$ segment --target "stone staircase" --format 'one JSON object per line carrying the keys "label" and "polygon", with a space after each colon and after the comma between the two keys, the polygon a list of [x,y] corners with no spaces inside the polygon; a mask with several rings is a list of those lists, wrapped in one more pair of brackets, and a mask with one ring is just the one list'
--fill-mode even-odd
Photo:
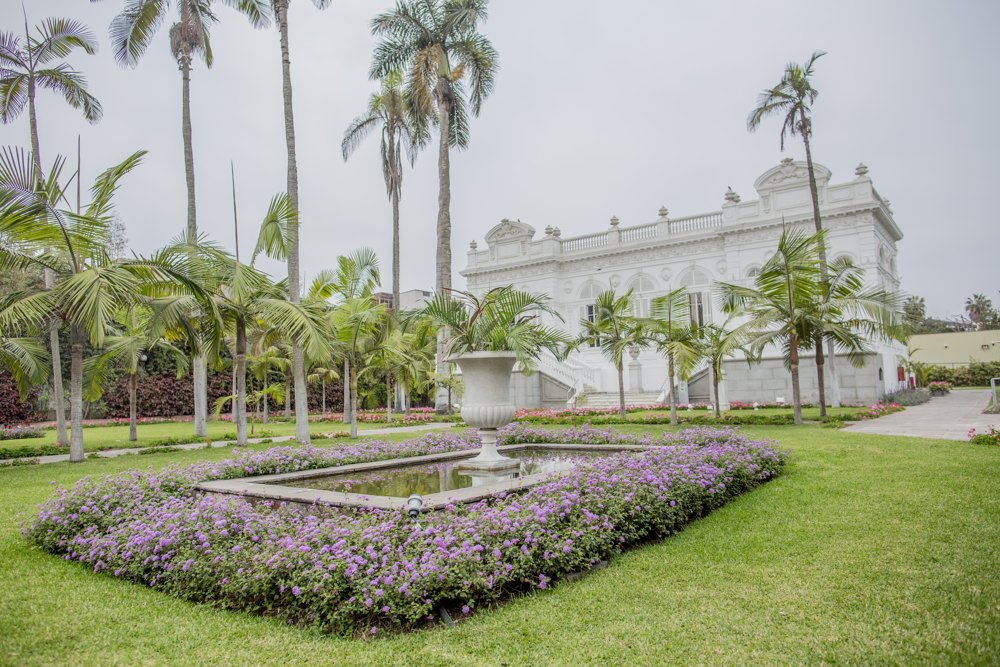
{"label": "stone staircase", "polygon": [[[598,408],[614,408],[619,406],[619,394],[616,392],[584,392],[577,400],[577,407]],[[659,392],[654,391],[648,392],[632,392],[626,391],[625,396],[626,405],[650,405],[658,403]]]}

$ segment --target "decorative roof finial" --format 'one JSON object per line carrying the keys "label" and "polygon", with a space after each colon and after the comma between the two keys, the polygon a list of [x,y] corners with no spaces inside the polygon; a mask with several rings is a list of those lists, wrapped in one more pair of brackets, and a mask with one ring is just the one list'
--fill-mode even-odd
{"label": "decorative roof finial", "polygon": [[613,215],[610,220],[610,224],[612,228],[616,228],[619,224],[619,219],[615,216]]}
{"label": "decorative roof finial", "polygon": [[551,225],[547,225],[544,230],[546,235],[547,236],[551,236],[553,232],[553,228]]}
{"label": "decorative roof finial", "polygon": [[658,214],[659,218],[664,220],[668,218],[669,211],[665,206],[661,206],[658,211]]}
{"label": "decorative roof finial", "polygon": [[556,226],[553,230],[552,235],[557,238],[561,236],[561,230],[557,227]]}
{"label": "decorative roof finial", "polygon": [[740,202],[741,198],[738,194],[733,191],[731,187],[727,187],[727,190],[724,196],[725,201],[732,204],[736,204]]}
{"label": "decorative roof finial", "polygon": [[469,245],[470,249],[470,250],[475,251],[477,250],[478,246],[477,242],[474,240],[472,240]]}
{"label": "decorative roof finial", "polygon": [[785,166],[791,166],[794,160],[790,157],[786,157],[781,160],[781,164]]}
{"label": "decorative roof finial", "polygon": [[867,175],[869,168],[863,163],[859,163],[855,170],[855,174],[859,177],[863,177]]}

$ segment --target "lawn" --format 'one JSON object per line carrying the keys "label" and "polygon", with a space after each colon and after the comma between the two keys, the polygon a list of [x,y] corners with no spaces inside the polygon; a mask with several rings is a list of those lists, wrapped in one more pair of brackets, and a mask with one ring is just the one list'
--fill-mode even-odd
{"label": "lawn", "polygon": [[[190,604],[74,565],[27,547],[17,531],[18,512],[27,513],[50,493],[50,480],[67,483],[85,474],[112,472],[131,467],[224,458],[230,450],[205,450],[0,470],[0,637],[0,660],[7,664],[377,664],[600,664],[703,663],[720,664],[821,663],[920,663],[989,664],[1000,654],[1000,494],[996,493],[1000,450],[957,442],[860,435],[809,426],[747,428],[753,435],[777,438],[794,452],[794,462],[781,477],[737,499],[666,540],[631,551],[592,575],[523,597],[499,609],[478,613],[456,626],[367,641],[342,640],[291,627],[277,621]],[[627,430],[657,430],[628,424]]]}
{"label": "lawn", "polygon": [[[134,442],[128,441],[129,427],[125,425],[87,427],[83,430],[84,448],[87,452],[111,449],[145,447],[168,438],[180,438],[187,442],[193,440],[193,423],[188,422],[168,422],[138,425],[137,432],[138,440]],[[248,425],[248,437],[261,437],[262,431],[274,436],[295,435],[295,422],[272,422],[267,424]],[[47,429],[42,437],[0,441],[0,447],[13,448],[56,444],[56,433],[54,429]],[[214,440],[235,439],[235,426],[229,422],[209,421],[207,425],[207,435]],[[338,431],[348,431],[350,426],[337,422],[310,423],[310,434],[316,435]],[[358,423],[359,432],[387,427],[385,424],[368,423]]]}

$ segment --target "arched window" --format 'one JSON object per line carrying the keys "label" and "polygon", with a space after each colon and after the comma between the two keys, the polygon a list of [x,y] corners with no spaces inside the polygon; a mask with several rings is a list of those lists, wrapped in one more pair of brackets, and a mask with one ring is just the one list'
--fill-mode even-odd
{"label": "arched window", "polygon": [[707,272],[696,267],[692,267],[681,276],[681,285],[687,288],[688,296],[690,321],[698,326],[703,326],[711,322],[710,289],[712,281],[710,276]]}
{"label": "arched window", "polygon": [[761,270],[759,266],[753,266],[746,270],[746,278],[753,280],[755,278],[759,275]]}
{"label": "arched window", "polygon": [[[580,319],[592,322],[596,320],[597,311],[596,304],[596,299],[603,290],[601,286],[595,282],[589,282],[582,287],[579,293],[579,298],[585,301],[580,310]],[[595,342],[591,342],[588,347],[596,347],[599,345]]]}
{"label": "arched window", "polygon": [[638,274],[629,281],[627,288],[633,291],[633,315],[637,317],[645,317],[649,315],[649,304],[650,300],[657,288],[654,281],[650,276],[643,274]]}
{"label": "arched window", "polygon": [[579,295],[581,299],[590,300],[596,299],[602,290],[598,284],[594,282],[589,282],[581,288]]}

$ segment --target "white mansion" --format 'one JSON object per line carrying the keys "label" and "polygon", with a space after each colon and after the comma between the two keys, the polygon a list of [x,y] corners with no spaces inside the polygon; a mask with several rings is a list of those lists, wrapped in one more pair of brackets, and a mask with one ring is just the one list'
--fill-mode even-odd
{"label": "white mansion", "polygon": [[[774,251],[784,223],[814,228],[806,165],[787,158],[755,180],[757,199],[744,201],[732,191],[726,192],[721,211],[672,219],[663,207],[657,220],[636,226],[620,226],[616,217],[604,231],[578,236],[564,236],[558,227],[547,226],[539,239],[534,228],[519,221],[503,220],[486,235],[487,250],[470,243],[467,266],[461,273],[474,294],[502,285],[549,294],[564,321],[547,321],[576,335],[581,319],[591,317],[595,296],[610,287],[620,292],[633,288],[640,314],[647,314],[650,299],[682,285],[688,289],[692,318],[704,323],[726,319],[712,295],[715,281],[747,282]],[[845,255],[865,270],[865,280],[891,290],[899,289],[895,246],[903,235],[893,219],[890,204],[877,193],[864,165],[858,165],[853,181],[831,184],[831,171],[817,163],[815,167],[822,218],[831,257]],[[583,349],[562,363],[550,358],[541,359],[538,373],[517,377],[513,385],[516,401],[523,407],[557,407],[569,403],[608,404],[617,387],[617,375],[598,349]],[[842,358],[835,363],[842,402],[869,404],[902,384],[899,368],[905,347],[873,342],[865,367],[855,368]],[[791,401],[791,383],[778,349],[754,366],[735,358],[725,362],[722,401],[760,402]],[[667,385],[666,362],[652,350],[641,350],[626,362],[627,401],[644,404],[663,399]],[[678,389],[681,402],[709,401],[709,381],[704,366]],[[816,401],[815,363],[805,352],[800,365],[803,401]]]}

